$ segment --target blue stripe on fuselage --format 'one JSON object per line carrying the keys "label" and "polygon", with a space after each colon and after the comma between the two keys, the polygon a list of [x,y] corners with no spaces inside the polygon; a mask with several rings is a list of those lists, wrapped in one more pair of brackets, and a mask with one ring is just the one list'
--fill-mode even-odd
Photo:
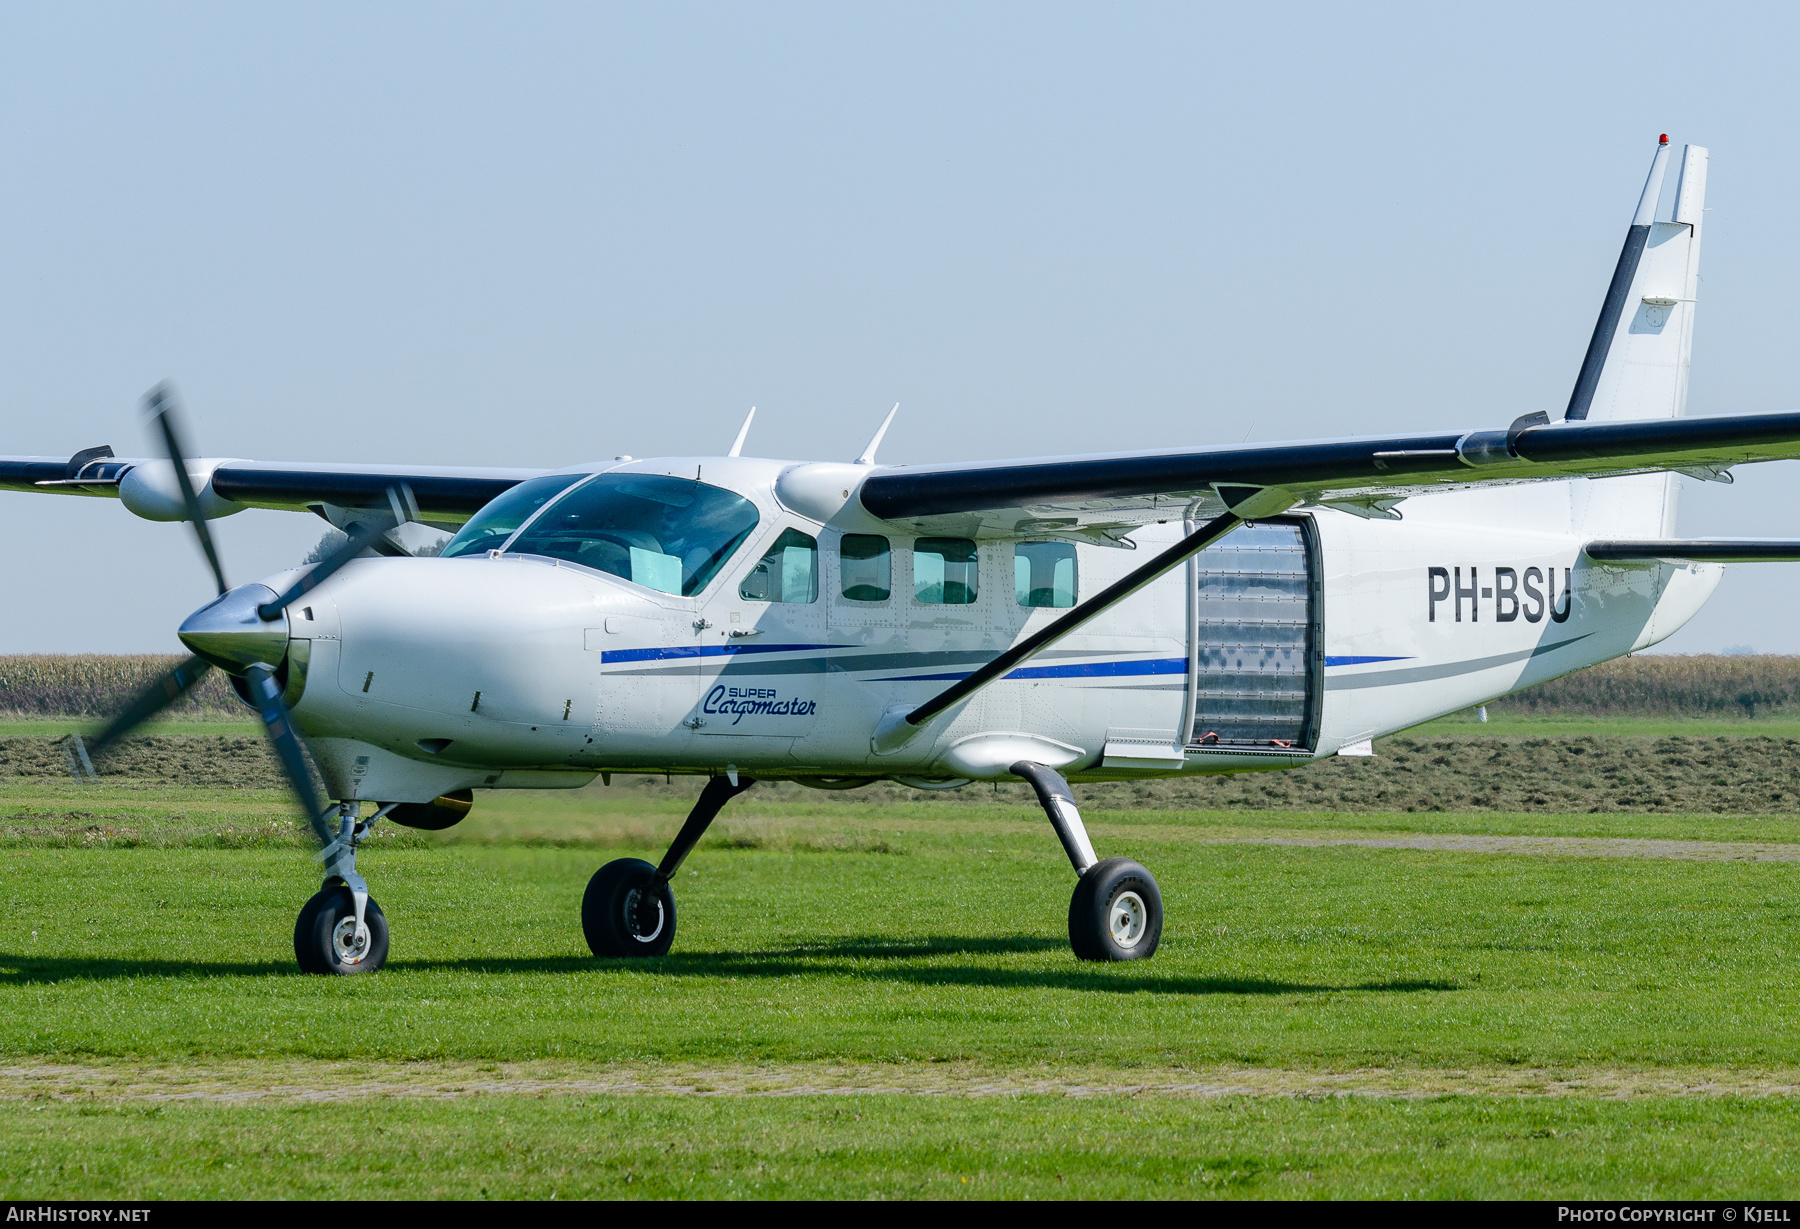
{"label": "blue stripe on fuselage", "polygon": [[[1189,665],[1186,657],[1127,661],[1110,661],[1037,667],[1022,667],[1003,676],[1005,680],[1028,679],[1135,676],[1185,674]],[[968,677],[973,671],[904,676],[888,676],[867,681],[954,681]]]}
{"label": "blue stripe on fuselage", "polygon": [[691,645],[602,651],[602,663],[631,662],[781,652],[806,652],[855,647],[820,644],[775,644],[761,645],[739,644]]}

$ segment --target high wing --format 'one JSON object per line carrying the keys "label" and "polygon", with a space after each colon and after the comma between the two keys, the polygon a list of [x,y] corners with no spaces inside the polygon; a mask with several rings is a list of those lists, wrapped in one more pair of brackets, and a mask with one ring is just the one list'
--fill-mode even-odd
{"label": "high wing", "polygon": [[[1674,191],[1666,201],[1661,190],[1672,155],[1666,134],[1660,138],[1563,419],[1553,425],[1544,411],[1519,417],[1508,429],[1339,439],[1215,449],[1127,453],[875,471],[860,486],[860,503],[869,513],[920,532],[980,536],[1066,536],[1127,545],[1122,535],[1148,521],[1205,521],[1239,506],[1326,506],[1367,517],[1396,519],[1404,499],[1429,492],[1558,479],[1680,472],[1727,482],[1731,465],[1800,456],[1800,413],[1683,418],[1694,323],[1708,153],[1703,146],[1683,148]],[[1679,543],[1614,542],[1611,547],[1675,551]]]}
{"label": "high wing", "polygon": [[351,465],[321,465],[232,462],[214,471],[213,489],[219,496],[250,507],[297,510],[323,503],[345,506],[362,506],[384,502],[386,490],[398,484],[409,488],[426,519],[464,521],[492,499],[518,483],[548,471],[536,469]]}
{"label": "high wing", "polygon": [[[454,528],[499,494],[545,470],[515,468],[261,462],[232,459],[206,459],[189,462],[188,470],[210,517],[249,508],[314,511],[337,524],[336,512],[387,506],[389,489],[408,491],[423,522]],[[160,520],[182,519],[172,465],[161,458],[116,458],[108,446],[83,450],[70,458],[0,457],[0,489],[121,498],[136,514]]]}
{"label": "high wing", "polygon": [[870,514],[918,532],[983,537],[1062,536],[1116,541],[1131,529],[1153,521],[1211,519],[1259,489],[1281,489],[1304,506],[1329,506],[1366,517],[1399,518],[1397,506],[1408,497],[1432,492],[1557,479],[1669,472],[1726,481],[1734,465],[1800,457],[1800,412],[1772,414],[1643,420],[1549,422],[1542,412],[1521,418],[1508,429],[1339,439],[1199,450],[1126,453],[876,470],[859,487],[860,503]]}

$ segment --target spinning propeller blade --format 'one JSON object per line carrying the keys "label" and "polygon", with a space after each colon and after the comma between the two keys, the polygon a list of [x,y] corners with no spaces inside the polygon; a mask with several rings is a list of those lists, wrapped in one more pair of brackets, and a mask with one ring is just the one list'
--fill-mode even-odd
{"label": "spinning propeller blade", "polygon": [[212,667],[202,658],[194,656],[179,664],[141,693],[98,734],[85,744],[90,755],[99,755],[127,734],[175,701],[198,683]]}
{"label": "spinning propeller blade", "polygon": [[[326,808],[314,788],[302,741],[286,708],[271,664],[253,663],[243,669],[248,690],[295,797],[323,846],[330,846],[335,838],[325,821]],[[164,382],[145,396],[145,407],[162,436],[190,522],[212,570],[221,597],[230,591],[210,530],[188,470],[178,422],[179,413],[172,387]],[[81,763],[86,766],[90,756],[103,751],[198,684],[212,665],[196,655],[178,665],[136,697],[84,748],[78,739],[70,750],[82,752]],[[382,535],[381,530],[357,525],[347,542],[286,592],[257,610],[264,621],[273,621],[293,601],[322,582]]]}
{"label": "spinning propeller blade", "polygon": [[253,665],[245,671],[250,693],[264,724],[265,732],[281,763],[295,797],[324,847],[336,840],[325,819],[325,808],[313,787],[300,736],[294,727],[271,671],[263,665]]}
{"label": "spinning propeller blade", "polygon": [[181,444],[177,425],[178,409],[172,387],[166,382],[156,386],[145,396],[145,407],[160,431],[187,511],[187,515],[215,577],[219,594],[223,595],[229,588],[205,517],[186,465],[186,453]]}
{"label": "spinning propeller blade", "polygon": [[258,615],[266,621],[275,619],[293,602],[320,584],[383,536],[384,530],[358,523],[352,527],[345,542],[272,601],[258,606]]}

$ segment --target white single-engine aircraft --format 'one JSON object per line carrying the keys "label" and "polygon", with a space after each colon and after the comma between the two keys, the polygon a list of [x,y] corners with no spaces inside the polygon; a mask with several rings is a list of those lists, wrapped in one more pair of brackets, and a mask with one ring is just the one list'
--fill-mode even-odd
{"label": "white single-engine aircraft", "polygon": [[[139,517],[193,524],[221,591],[178,629],[194,654],[71,758],[81,766],[217,666],[260,716],[325,850],[326,880],[296,922],[295,955],[308,972],[377,970],[388,954],[388,926],[356,868],[357,845],[377,820],[442,829],[468,813],[475,789],[575,788],[611,772],[697,773],[711,779],[661,864],[616,859],[596,872],[583,898],[581,926],[599,957],[664,954],[677,926],[670,879],[723,805],[761,778],[846,790],[885,778],[928,790],[1014,777],[1031,783],[1078,876],[1068,918],[1071,947],[1084,960],[1137,960],[1157,950],[1164,919],[1156,880],[1137,862],[1096,856],[1067,783],[1288,768],[1334,754],[1369,754],[1373,738],[1647,646],[1679,629],[1715,590],[1724,562],[1800,558],[1800,541],[1673,541],[1677,473],[1728,483],[1733,465],[1800,456],[1800,413],[1684,419],[1708,152],[1686,146],[1668,208],[1658,211],[1670,146],[1662,138],[1562,421],[1538,410],[1498,429],[950,465],[877,466],[880,432],[855,462],[783,462],[728,455],[588,463],[551,471],[189,460],[165,388],[148,398],[168,459],[123,459],[100,447],[64,459],[0,457],[0,485],[13,490],[117,497]],[[225,582],[206,522],[250,507],[315,512],[351,535],[323,562],[234,588]],[[439,557],[408,557],[396,532],[407,521],[456,531]],[[301,737],[333,803],[316,798]]]}

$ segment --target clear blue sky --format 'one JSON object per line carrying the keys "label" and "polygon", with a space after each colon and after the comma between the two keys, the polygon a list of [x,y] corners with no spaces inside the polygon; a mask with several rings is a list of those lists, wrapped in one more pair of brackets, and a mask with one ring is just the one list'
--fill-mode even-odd
{"label": "clear blue sky", "polygon": [[[1793,7],[1004,5],[309,5],[3,5],[0,16],[0,453],[66,454],[93,443],[146,453],[135,401],[158,378],[179,381],[202,452],[265,459],[556,465],[597,457],[723,450],[749,404],[761,407],[749,450],[764,456],[850,458],[894,401],[903,403],[883,459],[920,461],[1313,436],[1397,428],[1499,426],[1532,409],[1561,413],[1659,131],[1714,151],[1690,413],[1800,409],[1791,337],[1800,271],[1789,211],[1800,196],[1791,67],[1800,15]],[[176,650],[173,628],[210,588],[185,528],[137,521],[115,503],[0,493],[0,651]],[[1800,565],[1734,569],[1709,609],[1668,647],[1800,651]],[[1744,468],[1734,489],[1685,484],[1682,531],[1800,535],[1793,464]],[[323,527],[307,517],[253,511],[217,524],[234,581],[296,561]]]}

